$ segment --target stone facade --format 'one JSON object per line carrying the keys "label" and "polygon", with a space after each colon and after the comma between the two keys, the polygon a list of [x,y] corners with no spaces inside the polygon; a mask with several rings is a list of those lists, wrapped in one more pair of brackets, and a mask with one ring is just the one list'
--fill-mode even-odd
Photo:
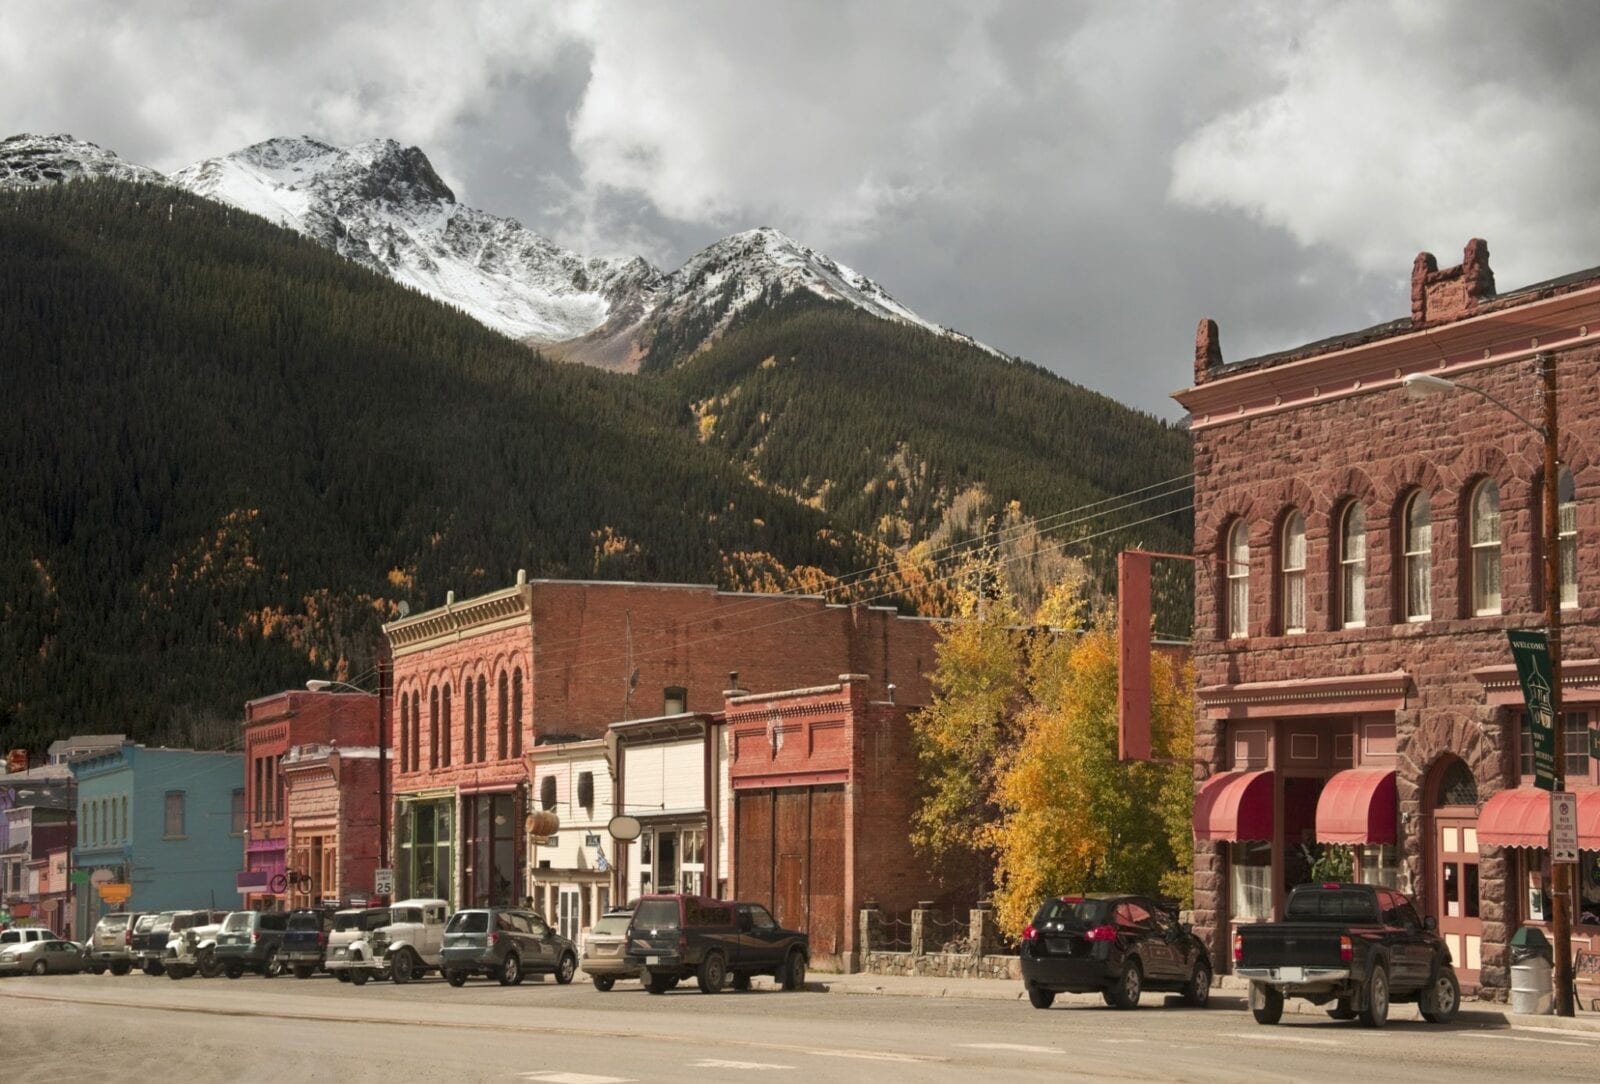
{"label": "stone facade", "polygon": [[[1592,714],[1600,702],[1600,546],[1600,466],[1591,459],[1600,437],[1600,269],[1497,297],[1485,243],[1474,240],[1460,266],[1443,269],[1425,252],[1413,268],[1412,317],[1269,357],[1225,365],[1215,323],[1202,321],[1195,348],[1195,386],[1175,396],[1191,411],[1196,485],[1196,755],[1206,766],[1196,774],[1269,767],[1278,774],[1276,862],[1283,860],[1284,777],[1297,771],[1287,740],[1297,733],[1326,742],[1301,773],[1315,782],[1340,769],[1377,765],[1397,772],[1399,883],[1432,916],[1481,922],[1481,955],[1470,967],[1491,997],[1506,986],[1508,934],[1524,921],[1526,863],[1509,848],[1479,847],[1476,914],[1453,913],[1458,903],[1440,898],[1456,874],[1439,868],[1440,827],[1458,812],[1467,828],[1486,800],[1522,778],[1518,754],[1520,705],[1505,630],[1543,627],[1540,561],[1542,438],[1501,409],[1466,391],[1422,401],[1401,389],[1404,376],[1423,372],[1476,387],[1537,422],[1542,408],[1537,356],[1553,355],[1558,373],[1561,460],[1576,482],[1577,606],[1564,609],[1566,710]],[[1196,921],[1218,960],[1226,960],[1230,916],[1229,843],[1203,840],[1196,845]],[[1499,487],[1499,607],[1483,614],[1474,595],[1473,496],[1486,479]],[[1431,502],[1431,606],[1420,620],[1407,611],[1406,503],[1420,492]],[[1364,621],[1343,612],[1344,518],[1355,503],[1365,511]],[[1229,539],[1237,523],[1248,537],[1246,636],[1229,636]],[[1295,590],[1285,572],[1286,523],[1304,516],[1303,629],[1292,627],[1284,602]],[[1446,808],[1442,788],[1457,759],[1469,769],[1478,797],[1471,807]],[[1597,783],[1593,765],[1568,781],[1576,790]],[[1281,907],[1282,884],[1274,884],[1274,908]]]}

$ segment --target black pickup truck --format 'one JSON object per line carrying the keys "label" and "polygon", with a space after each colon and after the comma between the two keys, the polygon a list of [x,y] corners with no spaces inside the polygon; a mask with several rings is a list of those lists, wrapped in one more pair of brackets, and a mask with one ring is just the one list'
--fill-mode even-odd
{"label": "black pickup truck", "polygon": [[1302,997],[1317,1005],[1332,1004],[1328,1015],[1341,1020],[1358,1018],[1367,1027],[1383,1027],[1391,1003],[1417,1001],[1426,1020],[1441,1024],[1453,1018],[1460,1005],[1460,989],[1447,947],[1437,933],[1434,918],[1420,919],[1411,902],[1402,894],[1376,885],[1330,884],[1296,886],[1288,897],[1284,922],[1244,925],[1236,931],[1233,950],[1235,975],[1250,980],[1249,1003],[1256,1022],[1275,1025],[1281,1018],[1286,997]]}
{"label": "black pickup truck", "polygon": [[648,993],[663,994],[683,979],[694,977],[701,992],[715,995],[729,979],[736,990],[748,990],[753,974],[771,974],[785,990],[803,990],[809,958],[808,934],[781,927],[760,903],[726,901],[690,895],[653,895],[640,898],[626,935],[626,966],[637,969]]}

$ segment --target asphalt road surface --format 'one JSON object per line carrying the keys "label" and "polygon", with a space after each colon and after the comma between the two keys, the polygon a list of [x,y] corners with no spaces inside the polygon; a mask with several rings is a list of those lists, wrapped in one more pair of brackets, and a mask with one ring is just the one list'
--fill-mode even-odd
{"label": "asphalt road surface", "polygon": [[211,1081],[531,1081],[552,1084],[619,1084],[630,1081],[785,1081],[1160,1080],[1164,1081],[1597,1079],[1600,1033],[1394,1021],[1380,1032],[1310,1016],[1287,1015],[1277,1027],[1258,1027],[1237,998],[1216,997],[1208,1010],[1162,1006],[1159,995],[1131,1013],[1081,1004],[1038,1011],[1018,1002],[760,990],[707,997],[688,984],[663,996],[649,996],[630,981],[603,995],[581,981],[569,987],[533,980],[511,989],[478,979],[456,990],[435,977],[403,987],[377,982],[358,989],[326,978],[171,980],[138,974],[0,979],[0,1076],[9,1083],[113,1080],[119,1084],[198,1084]]}

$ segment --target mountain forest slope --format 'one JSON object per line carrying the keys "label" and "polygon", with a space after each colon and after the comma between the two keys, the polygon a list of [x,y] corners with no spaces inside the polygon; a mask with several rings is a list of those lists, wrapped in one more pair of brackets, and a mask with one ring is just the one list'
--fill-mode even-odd
{"label": "mountain forest slope", "polygon": [[[506,585],[514,575],[708,582],[730,587],[810,587],[932,542],[961,541],[1010,501],[1025,515],[1054,513],[1186,474],[1189,448],[1183,432],[1043,372],[963,342],[798,293],[747,308],[711,346],[631,378],[548,360],[469,318],[262,219],[182,191],[113,180],[0,193],[0,502],[0,744],[38,746],[67,732],[117,731],[161,739],[187,718],[237,719],[242,701],[321,675],[364,672],[379,630],[403,599],[418,609]],[[1165,517],[1074,549],[1104,578],[1119,543],[1187,549],[1186,501],[1165,502]],[[1078,537],[1101,531],[1108,517],[1066,528]]]}

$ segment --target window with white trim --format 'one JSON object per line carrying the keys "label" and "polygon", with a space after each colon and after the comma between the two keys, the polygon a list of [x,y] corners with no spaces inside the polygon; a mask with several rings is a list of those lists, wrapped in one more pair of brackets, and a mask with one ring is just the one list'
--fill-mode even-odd
{"label": "window with white trim", "polygon": [[1560,608],[1576,608],[1578,604],[1577,589],[1577,543],[1575,482],[1570,470],[1562,466],[1558,474],[1558,545],[1560,560]]}
{"label": "window with white trim", "polygon": [[1228,589],[1226,602],[1228,635],[1234,639],[1248,636],[1249,584],[1249,556],[1248,525],[1242,520],[1234,523],[1230,529],[1226,549],[1226,577]]}
{"label": "window with white trim", "polygon": [[1285,520],[1282,537],[1281,598],[1283,632],[1287,634],[1303,633],[1306,629],[1305,592],[1306,548],[1304,515],[1299,511],[1294,509]]}
{"label": "window with white trim", "polygon": [[1474,489],[1470,507],[1470,537],[1473,614],[1481,616],[1500,614],[1502,609],[1501,588],[1501,549],[1500,504],[1498,485],[1493,479],[1484,479]]}
{"label": "window with white trim", "polygon": [[1404,559],[1404,612],[1408,621],[1417,622],[1431,620],[1431,504],[1427,494],[1420,490],[1413,493],[1406,503],[1403,521]]}
{"label": "window with white trim", "polygon": [[1366,562],[1366,515],[1364,506],[1360,502],[1352,501],[1346,505],[1341,518],[1340,540],[1341,622],[1344,628],[1364,627],[1365,623]]}

